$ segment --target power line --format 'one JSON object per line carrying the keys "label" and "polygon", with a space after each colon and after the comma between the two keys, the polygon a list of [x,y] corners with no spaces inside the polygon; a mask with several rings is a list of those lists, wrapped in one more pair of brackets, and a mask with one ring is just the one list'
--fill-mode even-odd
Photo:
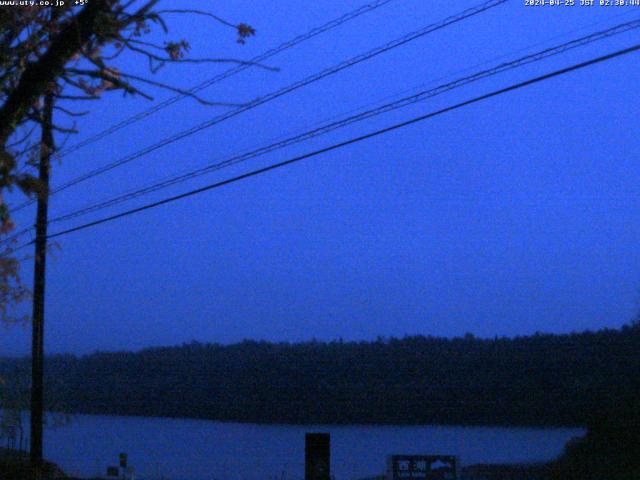
{"label": "power line", "polygon": [[[34,243],[34,240],[30,240],[32,241],[26,242],[14,248],[8,248],[0,253],[0,258],[7,258],[11,255],[12,255],[16,252],[26,248]],[[28,258],[22,258],[24,259],[19,259],[16,261],[21,262],[27,259]]]}
{"label": "power line", "polygon": [[[103,130],[86,139],[57,152],[53,158],[60,159],[86,146],[96,142],[126,127],[144,119],[165,108],[181,100],[210,86],[256,65],[282,52],[308,40],[320,34],[333,29],[370,11],[377,9],[395,0],[378,0],[360,7],[294,38],[251,59],[227,70],[199,84],[184,92],[157,104],[144,111],[134,115]],[[39,147],[35,144],[21,152],[20,155]],[[21,170],[25,170],[26,166],[23,166]]]}
{"label": "power line", "polygon": [[49,235],[47,239],[52,239],[128,216],[163,205],[249,178],[338,149],[412,125],[443,114],[513,91],[560,76],[640,50],[640,43],[634,46],[567,67],[497,90],[418,117],[381,129],[320,149],[237,176],[158,201],[68,229]]}
{"label": "power line", "polygon": [[[441,21],[405,35],[386,44],[351,58],[283,88],[258,98],[248,104],[222,114],[189,129],[185,130],[132,154],[98,168],[69,181],[50,191],[48,195],[53,195],[77,184],[107,172],[144,156],[158,149],[194,134],[221,122],[315,82],[346,69],[434,32],[486,11],[507,2],[509,0],[490,0],[448,17]],[[10,210],[11,214],[31,204],[34,200],[30,200]]]}
{"label": "power line", "polygon": [[168,187],[233,165],[327,133],[354,123],[385,113],[417,103],[449,91],[489,77],[569,51],[640,27],[640,20],[634,20],[552,47],[525,56],[475,73],[438,86],[345,118],[259,148],[188,172],[117,196],[51,219],[50,223],[65,221],[110,207]]}
{"label": "power line", "polygon": [[[457,79],[428,90],[417,93],[383,105],[313,129],[242,154],[234,156],[223,161],[208,165],[120,195],[104,201],[52,218],[49,223],[65,221],[107,208],[200,176],[235,164],[329,132],[357,122],[431,98],[435,96],[511,69],[542,60],[569,50],[587,45],[640,27],[640,20],[633,20],[536,52]],[[31,231],[34,227],[28,227],[0,241],[0,244],[11,241]],[[496,58],[505,58],[508,54]]]}
{"label": "power line", "polygon": [[[246,63],[238,65],[208,79],[187,91],[188,94],[194,94],[232,76],[237,74],[282,52],[300,44],[316,36],[328,31],[389,3],[395,0],[377,0],[359,7],[320,26],[316,27],[305,33],[297,36],[251,59]],[[100,132],[57,153],[54,158],[62,158],[119,130],[137,122],[187,97],[185,94],[179,94],[155,105],[148,109],[111,126]]]}

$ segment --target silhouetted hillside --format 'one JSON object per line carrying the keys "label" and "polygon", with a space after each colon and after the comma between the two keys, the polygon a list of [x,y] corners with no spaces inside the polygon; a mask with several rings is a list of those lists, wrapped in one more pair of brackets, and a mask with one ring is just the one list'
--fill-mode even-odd
{"label": "silhouetted hillside", "polygon": [[[418,336],[369,342],[313,342],[293,344],[248,341],[228,346],[194,343],[174,347],[146,349],[135,353],[98,353],[81,357],[67,355],[48,357],[46,369],[48,397],[71,412],[130,415],[190,417],[252,422],[305,423],[383,423],[416,424],[422,423],[540,425],[585,425],[592,416],[613,402],[640,390],[640,328],[636,325],[622,329],[566,335],[541,335],[512,338],[478,339],[468,335],[463,338],[447,339]],[[28,365],[28,360],[1,360],[0,369],[5,371]]]}
{"label": "silhouetted hillside", "polygon": [[561,480],[640,480],[640,397],[629,396],[589,419],[587,433],[584,437],[568,443],[562,456],[553,466],[554,479]]}

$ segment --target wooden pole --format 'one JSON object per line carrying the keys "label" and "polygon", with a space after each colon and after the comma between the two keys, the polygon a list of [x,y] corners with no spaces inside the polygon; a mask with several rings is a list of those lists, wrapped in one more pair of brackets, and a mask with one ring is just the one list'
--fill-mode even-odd
{"label": "wooden pole", "polygon": [[33,293],[32,318],[32,375],[30,425],[30,457],[35,479],[39,479],[41,475],[43,455],[44,375],[44,318],[45,296],[45,275],[47,240],[48,200],[50,165],[50,161],[54,146],[52,118],[53,114],[53,94],[46,94],[44,102],[41,145],[39,164],[39,173],[40,189],[38,193],[36,227]]}

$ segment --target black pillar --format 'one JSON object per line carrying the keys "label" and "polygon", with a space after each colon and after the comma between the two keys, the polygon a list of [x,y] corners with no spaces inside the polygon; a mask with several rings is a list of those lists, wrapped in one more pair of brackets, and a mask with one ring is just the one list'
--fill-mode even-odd
{"label": "black pillar", "polygon": [[305,433],[305,480],[330,480],[330,434],[326,433]]}

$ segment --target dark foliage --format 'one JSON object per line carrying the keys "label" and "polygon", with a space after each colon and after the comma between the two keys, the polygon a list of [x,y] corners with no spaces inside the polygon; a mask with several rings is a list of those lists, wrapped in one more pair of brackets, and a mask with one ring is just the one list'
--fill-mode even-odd
{"label": "dark foliage", "polygon": [[586,436],[569,443],[566,447],[564,453],[554,467],[555,479],[560,480],[640,480],[640,397],[630,394],[621,399],[613,405],[590,419]]}
{"label": "dark foliage", "polygon": [[[229,346],[193,343],[175,347],[145,349],[136,353],[100,353],[79,357],[69,355],[49,357],[46,362],[47,398],[71,412],[85,413],[203,418],[249,422],[306,423],[486,424],[503,425],[586,425],[599,412],[633,392],[640,392],[640,328],[636,325],[621,329],[565,335],[536,334],[528,337],[481,339],[468,335],[462,338],[449,339],[418,336],[369,342],[313,342],[294,344],[247,341]],[[14,368],[25,360],[0,360],[0,371]]]}
{"label": "dark foliage", "polygon": [[461,477],[462,480],[550,480],[551,476],[552,464],[518,464],[514,465],[504,464],[479,464],[467,466],[462,468]]}
{"label": "dark foliage", "polygon": [[[0,479],[5,480],[23,480],[33,478],[33,471],[27,454],[0,448]],[[44,462],[43,466],[42,475],[43,480],[54,479],[65,479],[67,478],[57,465],[49,462]]]}

